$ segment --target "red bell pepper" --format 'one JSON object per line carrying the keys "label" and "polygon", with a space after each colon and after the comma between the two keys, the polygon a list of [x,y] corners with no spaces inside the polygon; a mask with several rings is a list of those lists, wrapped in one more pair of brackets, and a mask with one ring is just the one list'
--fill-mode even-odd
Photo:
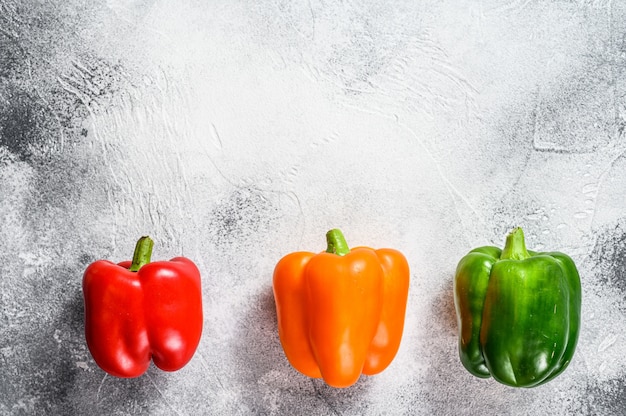
{"label": "red bell pepper", "polygon": [[98,366],[111,375],[125,378],[138,377],[148,370],[151,358],[157,367],[165,371],[175,371],[187,364],[192,357],[200,341],[203,323],[200,271],[192,261],[183,257],[177,257],[167,261],[150,262],[153,244],[149,237],[142,237],[137,243],[132,263],[127,261],[116,264],[106,260],[93,262],[86,270],[82,281],[85,311],[85,334],[88,347]]}

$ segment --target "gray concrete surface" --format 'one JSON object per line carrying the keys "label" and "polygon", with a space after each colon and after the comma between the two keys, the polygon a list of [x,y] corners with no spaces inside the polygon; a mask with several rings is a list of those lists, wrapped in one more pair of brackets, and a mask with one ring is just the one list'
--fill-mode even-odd
{"label": "gray concrete surface", "polygon": [[[619,415],[625,413],[626,367],[626,3],[622,1],[362,1],[150,1],[146,0],[68,1],[0,0],[0,414],[17,415],[249,415]],[[351,245],[398,248],[406,254],[411,268],[411,285],[404,338],[398,356],[386,371],[341,391],[300,375],[287,363],[278,339],[271,281],[274,264],[291,250],[323,251],[325,231],[340,227]],[[515,389],[472,377],[458,362],[451,282],[457,262],[471,247],[501,243],[514,225],[525,228],[529,249],[566,251],[578,264],[583,284],[583,318],[579,345],[570,368],[554,381],[534,389]],[[205,314],[204,334],[195,357],[181,372],[164,373],[153,367],[141,378],[126,380],[108,376],[96,366],[84,342],[81,279],[85,266],[98,259],[130,259],[136,238],[146,233],[155,239],[155,260],[184,255],[196,261],[202,273]]]}

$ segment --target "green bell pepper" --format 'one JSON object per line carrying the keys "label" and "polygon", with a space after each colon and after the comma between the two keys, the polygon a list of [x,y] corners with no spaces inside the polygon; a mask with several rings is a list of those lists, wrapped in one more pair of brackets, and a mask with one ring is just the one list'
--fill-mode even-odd
{"label": "green bell pepper", "polygon": [[572,358],[577,342],[580,327],[581,287],[578,271],[572,259],[565,254],[557,252],[538,253],[526,250],[522,228],[516,228],[507,237],[504,249],[488,246],[474,249],[461,259],[457,267],[454,283],[454,296],[459,332],[459,349],[460,359],[465,368],[476,377],[486,378],[491,376],[500,383],[516,387],[534,387],[547,382],[565,370]]}

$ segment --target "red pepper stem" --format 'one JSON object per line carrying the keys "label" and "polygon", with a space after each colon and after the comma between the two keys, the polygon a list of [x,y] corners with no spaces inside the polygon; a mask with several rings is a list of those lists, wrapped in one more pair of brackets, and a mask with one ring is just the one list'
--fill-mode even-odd
{"label": "red pepper stem", "polygon": [[501,254],[500,259],[524,260],[525,259],[531,257],[527,250],[525,245],[524,234],[521,228],[517,227],[511,231],[507,237],[506,241],[505,246]]}
{"label": "red pepper stem", "polygon": [[350,251],[349,247],[342,232],[338,229],[333,229],[328,231],[326,235],[327,243],[327,248],[326,252],[336,254],[342,256],[348,254]]}
{"label": "red pepper stem", "polygon": [[152,239],[147,236],[142,236],[138,241],[136,245],[131,266],[130,265],[129,271],[136,272],[144,265],[150,263],[153,246],[154,244]]}

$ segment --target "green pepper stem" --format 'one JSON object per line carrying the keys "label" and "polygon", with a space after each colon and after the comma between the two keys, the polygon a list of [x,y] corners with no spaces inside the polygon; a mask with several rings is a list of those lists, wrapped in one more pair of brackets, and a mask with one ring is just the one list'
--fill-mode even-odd
{"label": "green pepper stem", "polygon": [[146,264],[150,263],[153,246],[154,244],[152,239],[147,236],[142,236],[138,241],[136,245],[131,266],[130,266],[129,270],[133,272],[137,272],[140,268]]}
{"label": "green pepper stem", "polygon": [[326,252],[336,254],[340,256],[343,256],[349,253],[350,251],[349,247],[342,232],[338,229],[333,229],[328,231],[326,235],[327,243],[327,248]]}
{"label": "green pepper stem", "polygon": [[500,259],[504,259],[523,260],[527,258],[531,257],[527,250],[525,245],[524,234],[521,227],[516,227],[507,235],[505,246],[501,254]]}

